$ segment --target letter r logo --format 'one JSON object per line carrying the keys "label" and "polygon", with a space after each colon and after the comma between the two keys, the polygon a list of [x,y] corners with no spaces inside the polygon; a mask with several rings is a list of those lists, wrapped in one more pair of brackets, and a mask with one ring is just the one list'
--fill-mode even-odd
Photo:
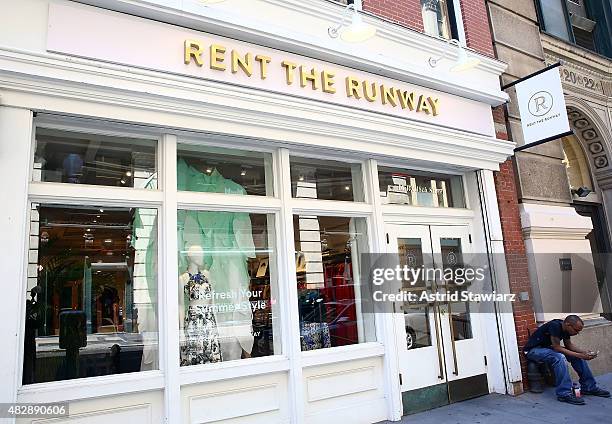
{"label": "letter r logo", "polygon": [[545,91],[539,91],[531,96],[529,100],[528,107],[529,112],[534,116],[538,117],[546,115],[553,107],[553,97],[549,92]]}

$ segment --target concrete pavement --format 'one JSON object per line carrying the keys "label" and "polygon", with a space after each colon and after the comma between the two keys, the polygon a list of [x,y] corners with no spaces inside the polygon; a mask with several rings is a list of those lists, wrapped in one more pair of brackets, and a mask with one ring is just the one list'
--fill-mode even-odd
{"label": "concrete pavement", "polygon": [[[431,424],[547,424],[560,424],[564,423],[579,424],[603,424],[612,423],[612,399],[600,398],[589,396],[585,398],[587,404],[583,406],[575,406],[562,403],[556,400],[553,388],[549,387],[543,394],[526,393],[516,397],[494,394],[462,402],[404,417],[400,423]],[[612,373],[596,377],[600,387],[607,389],[612,391]]]}

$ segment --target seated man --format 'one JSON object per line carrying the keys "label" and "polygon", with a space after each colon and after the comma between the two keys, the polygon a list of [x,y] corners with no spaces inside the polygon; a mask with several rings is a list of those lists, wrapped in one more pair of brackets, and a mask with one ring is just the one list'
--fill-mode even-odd
{"label": "seated man", "polygon": [[[564,320],[556,319],[542,325],[532,334],[524,348],[527,358],[532,361],[548,363],[554,371],[556,384],[556,394],[559,401],[577,405],[585,405],[583,398],[576,398],[572,391],[572,382],[566,362],[566,358],[578,374],[581,387],[581,394],[610,398],[610,393],[597,387],[596,382],[586,361],[593,360],[598,354],[594,352],[587,352],[580,349],[571,342],[570,337],[578,334],[583,328],[583,322],[581,318],[575,315],[569,315]],[[562,339],[564,346],[560,346]]]}

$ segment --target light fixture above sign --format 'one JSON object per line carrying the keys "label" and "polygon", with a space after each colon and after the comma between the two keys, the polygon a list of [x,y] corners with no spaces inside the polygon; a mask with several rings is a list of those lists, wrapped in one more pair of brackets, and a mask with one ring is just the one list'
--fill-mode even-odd
{"label": "light fixture above sign", "polygon": [[448,46],[453,45],[457,46],[459,50],[457,59],[454,65],[450,69],[451,72],[460,72],[474,68],[480,64],[481,60],[475,57],[469,57],[466,50],[457,39],[451,39],[446,41],[447,43],[441,56],[437,58],[431,57],[428,60],[429,65],[434,69],[442,59],[447,56],[448,50]]}
{"label": "light fixture above sign", "polygon": [[[358,43],[366,40],[372,37],[376,34],[376,29],[372,26],[363,22],[360,12],[362,11],[362,0],[354,0],[354,3],[348,4],[343,13],[339,24],[328,28],[328,33],[331,38],[337,38],[339,35],[342,40],[347,42]],[[351,10],[353,11],[351,19],[351,24],[347,26],[345,22]],[[341,29],[346,26],[346,28],[341,31]]]}

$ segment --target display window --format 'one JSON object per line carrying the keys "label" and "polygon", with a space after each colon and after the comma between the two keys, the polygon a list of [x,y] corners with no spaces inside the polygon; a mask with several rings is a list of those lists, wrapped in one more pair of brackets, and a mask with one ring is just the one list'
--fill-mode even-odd
{"label": "display window", "polygon": [[359,297],[360,290],[359,267],[360,254],[367,252],[366,221],[362,218],[294,215],[293,219],[296,260],[296,274],[298,293],[299,323],[301,350],[306,351],[361,343],[375,340],[373,316],[364,317],[360,310]]}
{"label": "display window", "polygon": [[322,160],[311,158],[292,157],[290,161],[290,169],[292,192],[294,198],[364,202],[361,163],[352,164],[338,161]]}
{"label": "display window", "polygon": [[277,318],[277,275],[274,242],[274,215],[223,211],[179,210],[178,215],[179,274],[178,279],[179,298],[180,364],[186,366],[230,361],[247,358],[280,354],[280,348],[276,348],[280,336],[272,324]]}
{"label": "display window", "polygon": [[28,384],[158,369],[157,270],[157,209],[128,207],[75,206],[47,204],[33,204],[31,211],[31,226],[26,304],[23,373],[23,384]]}
{"label": "display window", "polygon": [[[299,338],[302,352],[376,341],[374,315],[361,313],[360,254],[368,252],[368,207],[365,201],[363,164],[294,156],[285,149],[233,149],[225,140],[215,139],[214,145],[198,140],[160,135],[156,137],[88,134],[67,125],[61,129],[36,128],[33,176],[35,189],[29,194],[32,202],[23,358],[23,385],[145,371],[181,372],[182,382],[196,383],[209,364],[238,363],[247,371],[261,363],[254,358],[284,355],[282,337]],[[280,281],[294,282],[286,273],[295,259],[299,322],[288,322],[293,315],[281,301],[285,293]],[[294,220],[295,252],[278,250],[291,235],[279,234],[284,213]],[[83,190],[83,198],[74,185],[92,185],[149,189],[136,192],[127,190]],[[160,320],[176,320],[158,333]],[[157,175],[162,162],[171,173]],[[159,303],[162,298],[172,300],[177,293],[176,304]],[[173,222],[176,210],[176,229],[167,228],[165,223]],[[290,181],[275,181],[274,176],[283,176]],[[125,134],[135,134],[133,129],[125,128]]]}
{"label": "display window", "polygon": [[32,178],[34,182],[49,182],[152,189],[158,189],[158,177],[156,161],[156,140],[109,136],[43,128],[38,127],[36,131],[36,148],[33,167]]}
{"label": "display window", "polygon": [[239,150],[196,145],[181,144],[178,148],[177,177],[177,184],[178,190],[188,191],[242,195],[273,196],[272,165],[272,154]]}
{"label": "display window", "polygon": [[455,175],[436,174],[418,171],[387,167],[378,167],[380,196],[383,204],[392,204],[447,208],[464,208],[465,204],[462,177]]}

